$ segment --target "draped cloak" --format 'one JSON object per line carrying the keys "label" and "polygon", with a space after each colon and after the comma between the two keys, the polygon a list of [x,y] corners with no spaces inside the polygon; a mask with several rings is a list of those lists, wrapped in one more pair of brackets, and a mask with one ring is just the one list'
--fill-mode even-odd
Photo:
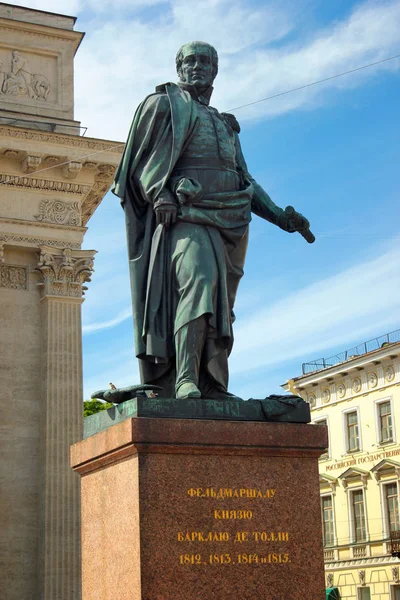
{"label": "draped cloak", "polygon": [[[171,368],[174,351],[175,316],[173,312],[171,282],[168,269],[169,251],[168,229],[163,225],[156,225],[153,205],[169,184],[174,168],[195,131],[199,121],[197,105],[190,93],[175,84],[169,83],[160,87],[140,104],[135,114],[123,155],[117,171],[112,191],[120,198],[125,212],[134,324],[136,354],[138,358],[142,383],[156,382]],[[231,132],[235,137],[238,170],[241,174],[243,184],[240,190],[209,194],[196,194],[180,207],[178,220],[203,226],[211,242],[219,273],[216,311],[211,320],[215,334],[205,362],[209,362],[215,354],[224,349],[229,353],[232,346],[232,309],[238,283],[241,276],[247,242],[247,231],[252,211],[277,225],[282,212],[249,174],[243,158],[237,133]],[[230,265],[227,253],[221,245],[221,235],[227,248],[242,247],[239,263]],[[234,272],[234,290],[227,289],[227,268]],[[193,319],[198,317],[194,306]]]}

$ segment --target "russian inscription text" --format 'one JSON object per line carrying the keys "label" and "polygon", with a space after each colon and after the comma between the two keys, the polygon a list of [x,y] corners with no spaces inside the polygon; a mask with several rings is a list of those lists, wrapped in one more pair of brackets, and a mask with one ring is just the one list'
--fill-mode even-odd
{"label": "russian inscription text", "polygon": [[[194,531],[181,530],[177,532],[176,537],[180,548],[189,546],[194,552],[179,554],[179,564],[183,566],[216,565],[226,566],[239,565],[283,565],[290,562],[289,552],[280,552],[280,544],[284,544],[287,549],[290,536],[288,531],[273,530],[259,530],[255,528],[260,511],[264,514],[261,518],[265,520],[265,511],[273,511],[275,502],[267,502],[277,497],[277,490],[273,488],[254,488],[242,487],[234,488],[212,487],[191,487],[185,491],[189,501],[203,499],[204,504],[209,506],[210,512],[207,516],[208,523],[211,516],[214,520],[216,530]],[[196,544],[201,544],[202,549],[207,547],[212,549],[212,544],[224,544],[218,547],[228,552],[196,553]],[[235,530],[234,521],[247,521],[251,531]],[[225,508],[215,508],[215,501],[224,500]],[[244,553],[234,554],[241,546],[246,550]],[[225,530],[219,531],[220,521],[224,521]],[[255,544],[260,553],[250,551]],[[229,502],[235,508],[229,508],[225,505]],[[261,548],[268,548],[268,552],[264,553]],[[250,502],[252,509],[247,508]],[[238,502],[241,506],[237,507]]]}

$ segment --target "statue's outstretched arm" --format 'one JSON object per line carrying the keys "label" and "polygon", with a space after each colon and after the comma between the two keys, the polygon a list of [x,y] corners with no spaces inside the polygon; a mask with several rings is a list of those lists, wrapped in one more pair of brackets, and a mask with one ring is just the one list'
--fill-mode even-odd
{"label": "statue's outstretched arm", "polygon": [[275,204],[267,193],[249,173],[241,148],[237,131],[235,134],[236,140],[237,163],[242,176],[247,180],[252,183],[254,190],[251,207],[252,212],[264,219],[276,225],[287,232],[292,233],[296,231],[300,233],[309,243],[313,243],[315,239],[309,228],[311,223],[300,213],[296,211],[293,207],[289,206],[284,210]]}

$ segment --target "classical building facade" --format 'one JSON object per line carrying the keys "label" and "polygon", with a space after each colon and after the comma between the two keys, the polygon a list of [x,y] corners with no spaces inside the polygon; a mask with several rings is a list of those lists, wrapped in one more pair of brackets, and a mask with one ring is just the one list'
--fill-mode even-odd
{"label": "classical building facade", "polygon": [[73,59],[84,34],[74,30],[75,18],[0,3],[0,372],[1,426],[0,500],[2,509],[0,516],[0,595],[7,600],[80,600],[80,504],[79,477],[69,467],[69,446],[82,438],[82,379],[81,312],[82,296],[93,270],[94,250],[82,250],[81,246],[89,219],[109,188],[122,151],[121,143],[80,136],[80,123],[74,119]]}
{"label": "classical building facade", "polygon": [[400,529],[399,509],[400,475],[400,330],[361,345],[337,356],[303,365],[303,375],[288,382],[283,388],[299,394],[310,403],[313,423],[327,425],[329,434],[329,447],[319,463],[321,504],[325,559],[326,585],[331,591],[331,598],[335,598],[338,590],[341,598],[348,600],[400,600],[400,560],[392,555],[391,539]]}

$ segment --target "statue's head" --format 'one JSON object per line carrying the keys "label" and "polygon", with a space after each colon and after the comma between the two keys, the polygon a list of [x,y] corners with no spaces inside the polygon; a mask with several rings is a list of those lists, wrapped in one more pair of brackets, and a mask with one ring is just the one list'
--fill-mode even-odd
{"label": "statue's head", "polygon": [[218,72],[218,55],[214,47],[207,43],[199,41],[195,41],[184,45],[180,48],[176,56],[176,66],[178,75],[181,82],[191,84],[200,90],[204,90],[211,86]]}

